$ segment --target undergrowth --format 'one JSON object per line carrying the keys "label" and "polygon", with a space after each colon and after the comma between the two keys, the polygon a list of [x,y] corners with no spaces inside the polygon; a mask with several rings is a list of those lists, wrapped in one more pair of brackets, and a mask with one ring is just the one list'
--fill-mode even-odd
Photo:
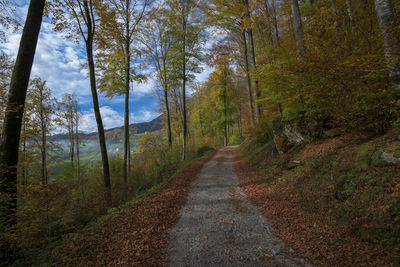
{"label": "undergrowth", "polygon": [[[400,155],[400,128],[395,128],[385,135],[372,137],[344,135],[338,137],[321,139],[310,143],[292,147],[287,153],[280,155],[274,153],[273,147],[270,143],[264,144],[253,140],[246,140],[241,146],[239,152],[240,156],[250,168],[257,170],[262,176],[266,184],[271,187],[276,197],[280,197],[298,202],[302,210],[310,214],[321,213],[333,218],[337,225],[348,234],[352,236],[384,248],[394,257],[396,263],[400,263],[399,259],[395,256],[400,254],[400,164],[392,164],[384,161],[381,156],[383,152],[392,153],[395,157]],[[338,234],[336,242],[343,242],[346,238]]]}

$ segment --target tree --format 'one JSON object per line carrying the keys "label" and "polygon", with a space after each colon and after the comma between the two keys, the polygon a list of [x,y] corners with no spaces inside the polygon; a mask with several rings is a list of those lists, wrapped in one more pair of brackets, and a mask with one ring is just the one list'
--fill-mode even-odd
{"label": "tree", "polygon": [[[104,185],[106,189],[106,193],[107,201],[111,202],[111,189],[109,163],[108,158],[103,124],[100,112],[98,97],[97,93],[96,76],[93,51],[94,39],[96,32],[96,7],[94,2],[90,0],[58,0],[53,6],[53,13],[56,24],[55,30],[60,30],[67,27],[72,31],[78,30],[85,44],[89,71],[90,85],[92,97],[95,116],[98,130],[99,142],[102,160]],[[71,17],[75,22],[75,24],[71,24]],[[65,9],[69,12],[69,16],[65,13]]]}
{"label": "tree", "polygon": [[127,184],[127,177],[130,167],[129,160],[130,156],[129,139],[129,100],[131,76],[131,71],[132,47],[135,35],[145,13],[146,9],[151,2],[151,0],[110,0],[105,2],[102,14],[106,14],[105,7],[111,11],[111,15],[108,15],[102,18],[102,22],[101,29],[103,37],[102,40],[112,53],[116,53],[123,56],[124,58],[122,62],[123,64],[124,77],[122,81],[124,82],[125,105],[124,118],[124,151],[123,174],[123,182]]}
{"label": "tree", "polygon": [[[250,53],[252,65],[252,70],[253,76],[256,76],[257,68],[256,57],[254,40],[252,27],[247,25],[252,24],[251,19],[250,8],[249,1],[247,0],[243,0],[245,16],[245,21],[246,29],[245,29],[247,33],[250,45]],[[255,96],[255,100],[257,101],[258,98],[260,98],[260,92],[258,86],[258,82],[257,78],[253,77],[254,82]],[[257,121],[261,120],[260,119],[261,113],[261,109],[259,105],[260,104],[256,102],[256,117]],[[246,49],[247,51],[247,46]]]}
{"label": "tree", "polygon": [[0,14],[0,25],[4,27],[5,28],[0,29],[0,42],[5,40],[6,38],[6,34],[4,30],[5,29],[15,28],[14,29],[14,30],[18,29],[21,25],[20,19],[16,12],[17,2],[16,4],[14,0],[0,0],[0,7],[2,11]]}
{"label": "tree", "polygon": [[202,37],[202,30],[203,26],[201,22],[202,20],[199,7],[201,3],[200,0],[168,0],[166,3],[170,11],[169,15],[170,19],[171,38],[174,40],[174,45],[172,49],[174,52],[174,63],[176,66],[180,66],[180,74],[177,76],[182,83],[182,109],[183,131],[183,139],[182,160],[186,160],[187,140],[188,131],[187,126],[187,118],[186,91],[187,81],[193,79],[192,74],[200,71],[199,64],[201,57],[201,52],[200,41]]}
{"label": "tree", "polygon": [[4,112],[6,107],[7,97],[7,93],[9,89],[10,82],[12,71],[12,66],[13,68],[12,62],[10,57],[3,53],[0,53],[0,128],[1,130],[4,119]]}
{"label": "tree", "polygon": [[375,0],[374,2],[379,25],[381,29],[383,37],[384,52],[387,64],[388,69],[389,77],[392,83],[400,88],[400,43],[397,33],[396,35],[393,7],[391,0]]}
{"label": "tree", "polygon": [[19,144],[25,101],[32,66],[43,15],[44,10],[45,0],[31,0],[29,6],[27,16],[22,34],[18,52],[12,75],[7,101],[5,115],[0,143],[0,193],[6,198],[2,206],[2,217],[5,218],[4,226],[9,227],[16,223],[15,213],[17,208],[17,171]]}
{"label": "tree", "polygon": [[168,144],[171,149],[172,146],[171,116],[170,112],[169,95],[170,87],[172,87],[173,80],[170,78],[173,74],[171,63],[173,56],[172,51],[173,41],[169,34],[167,11],[165,8],[159,7],[154,9],[153,9],[142,32],[141,42],[145,47],[144,51],[153,65],[157,72],[157,79],[163,90],[163,98],[167,120],[167,128]]}
{"label": "tree", "polygon": [[46,85],[46,81],[42,81],[38,76],[32,80],[31,85],[28,96],[30,104],[29,105],[29,111],[31,123],[33,128],[36,129],[36,133],[33,137],[33,139],[37,145],[40,151],[41,159],[41,178],[42,184],[48,184],[47,156],[48,152],[48,144],[47,137],[51,132],[53,125],[52,115],[55,113],[54,106],[55,100],[51,97],[51,93],[50,89]]}
{"label": "tree", "polygon": [[303,59],[306,53],[306,50],[304,42],[304,36],[302,23],[298,0],[291,0],[291,4],[293,20],[293,25],[295,33],[296,42],[298,53],[299,58]]}
{"label": "tree", "polygon": [[69,148],[70,152],[70,157],[72,166],[74,166],[75,147],[78,153],[78,144],[76,144],[76,140],[78,137],[76,131],[78,125],[76,124],[77,120],[78,108],[78,102],[75,94],[69,94],[67,93],[63,95],[62,100],[58,103],[59,117],[59,125],[65,127],[68,133],[70,144]]}

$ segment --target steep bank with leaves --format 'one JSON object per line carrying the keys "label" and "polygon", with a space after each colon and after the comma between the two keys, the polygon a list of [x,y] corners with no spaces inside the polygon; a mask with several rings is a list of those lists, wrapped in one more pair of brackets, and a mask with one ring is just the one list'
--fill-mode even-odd
{"label": "steep bank with leaves", "polygon": [[286,246],[293,249],[286,253],[308,258],[312,263],[323,266],[365,265],[372,266],[394,265],[399,264],[400,215],[400,128],[396,127],[385,135],[377,137],[357,136],[347,134],[293,146],[280,155],[275,151],[275,144],[271,142],[264,143],[256,140],[244,142],[239,151],[239,157],[244,161],[244,165],[237,160],[236,169],[241,181],[242,188],[251,201],[258,206],[274,224],[275,234],[283,240]]}

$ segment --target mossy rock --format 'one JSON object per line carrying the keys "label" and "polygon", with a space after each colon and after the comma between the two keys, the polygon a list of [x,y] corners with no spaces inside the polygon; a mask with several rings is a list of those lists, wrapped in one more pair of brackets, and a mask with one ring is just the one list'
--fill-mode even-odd
{"label": "mossy rock", "polygon": [[356,154],[356,161],[354,164],[354,166],[355,170],[360,171],[366,171],[368,170],[372,160],[371,155],[373,152],[375,148],[370,145],[365,145],[360,147]]}
{"label": "mossy rock", "polygon": [[387,163],[383,160],[381,156],[383,151],[379,149],[379,150],[374,153],[372,159],[372,165],[376,167],[382,167],[387,166]]}
{"label": "mossy rock", "polygon": [[368,170],[370,166],[369,164],[369,160],[364,160],[356,162],[355,161],[355,166],[354,164],[355,170],[360,171],[366,171]]}
{"label": "mossy rock", "polygon": [[287,170],[293,169],[301,165],[302,165],[300,161],[294,160],[292,162],[291,160],[288,164],[286,168],[289,169]]}
{"label": "mossy rock", "polygon": [[336,137],[342,135],[344,134],[342,133],[344,133],[342,129],[338,128],[335,128],[328,130],[324,132],[324,136],[327,137],[331,137],[329,138]]}

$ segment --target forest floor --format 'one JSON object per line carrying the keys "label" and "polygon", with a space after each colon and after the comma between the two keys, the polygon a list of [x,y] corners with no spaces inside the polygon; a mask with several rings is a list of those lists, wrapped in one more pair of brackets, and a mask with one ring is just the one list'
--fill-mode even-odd
{"label": "forest floor", "polygon": [[168,229],[172,228],[178,220],[180,211],[186,202],[190,186],[206,162],[212,158],[216,151],[204,158],[193,162],[180,173],[145,197],[127,204],[123,207],[110,210],[108,215],[104,216],[78,232],[68,236],[50,251],[43,251],[41,257],[30,263],[24,262],[21,266],[31,265],[38,266],[143,266],[165,266],[167,261]]}
{"label": "forest floor", "polygon": [[269,144],[263,146],[254,141],[247,142],[234,152],[234,168],[239,178],[240,187],[247,197],[272,224],[273,234],[283,242],[286,255],[300,257],[314,265],[321,266],[399,266],[400,222],[400,164],[385,163],[382,156],[384,151],[400,158],[400,129],[396,128],[384,135],[370,137],[346,135],[330,138],[325,138],[295,147],[286,153],[272,156]]}

